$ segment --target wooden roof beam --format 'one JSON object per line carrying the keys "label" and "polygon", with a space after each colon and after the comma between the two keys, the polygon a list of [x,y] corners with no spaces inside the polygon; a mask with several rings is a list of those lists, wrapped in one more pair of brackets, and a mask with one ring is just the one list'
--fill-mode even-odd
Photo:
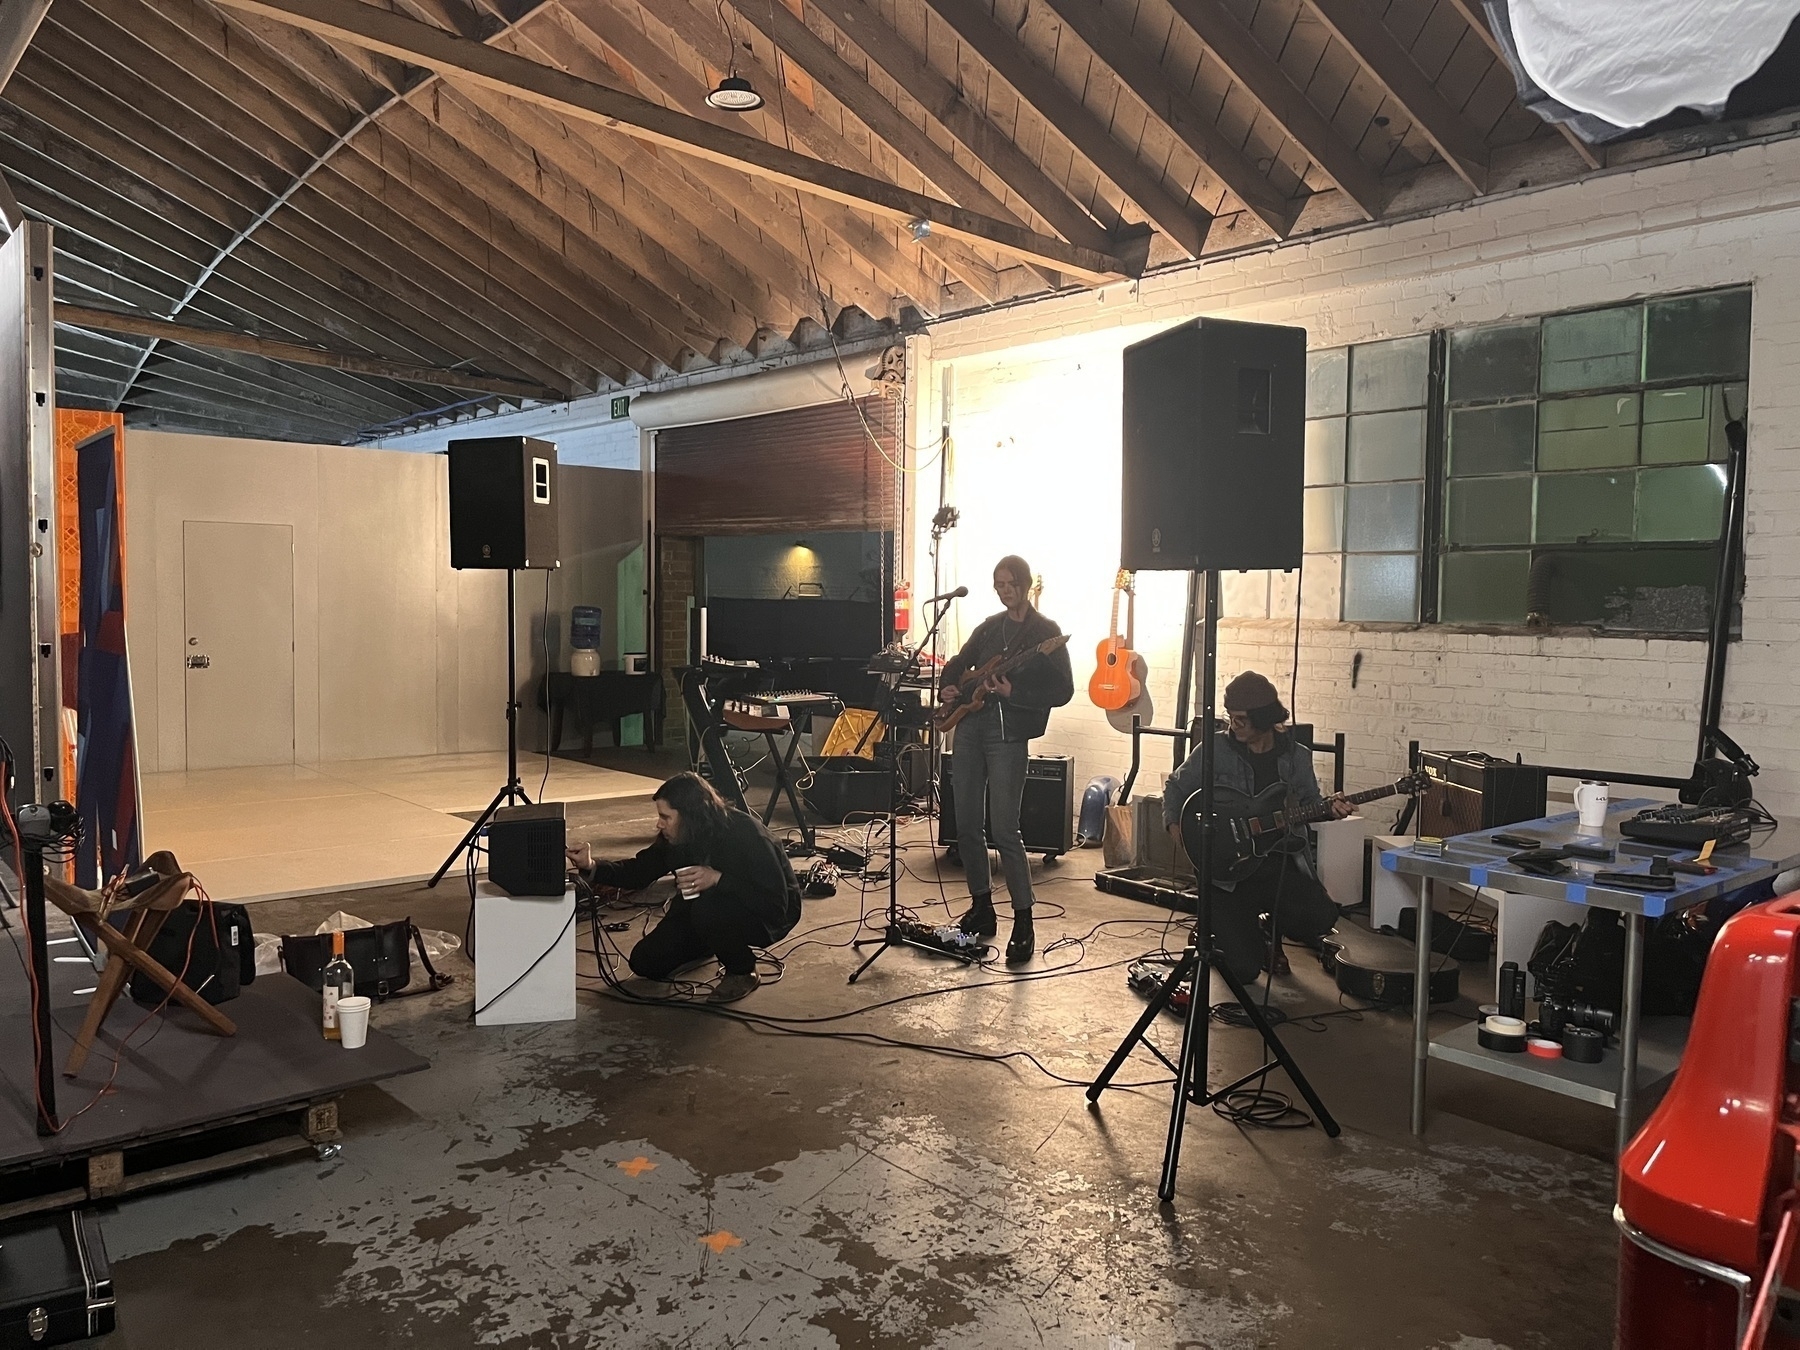
{"label": "wooden roof beam", "polygon": [[274,360],[334,369],[413,383],[464,389],[553,402],[565,399],[563,392],[522,381],[469,372],[411,365],[359,355],[270,340],[248,334],[216,330],[81,306],[57,304],[54,321],[74,327],[183,343],[204,348],[244,352]]}
{"label": "wooden roof beam", "polygon": [[1484,138],[1440,93],[1405,48],[1364,0],[1306,0],[1307,4],[1368,71],[1390,93],[1445,160],[1478,196],[1486,192],[1490,166],[1488,147]]}
{"label": "wooden roof beam", "polygon": [[51,5],[51,0],[0,0],[0,90],[3,90],[32,41]]}
{"label": "wooden roof beam", "polygon": [[[1479,0],[1450,0],[1452,7],[1464,18],[1476,35],[1508,70],[1511,76],[1510,63],[1501,44],[1489,25]],[[1592,147],[1577,134],[1566,122],[1551,123],[1591,170],[1602,167],[1602,160]]]}
{"label": "wooden roof beam", "polygon": [[1221,0],[1167,0],[1179,19],[1188,27],[1246,91],[1370,221],[1378,217],[1386,196],[1378,176],[1308,100],[1305,94]]}
{"label": "wooden roof beam", "polygon": [[848,171],[595,84],[529,60],[353,0],[219,0],[227,6],[292,24],[334,41],[360,46],[551,109],[562,115],[624,133],[654,144],[716,162],[903,222],[926,220],[934,230],[1097,282],[1128,274],[1123,259],[1082,248],[859,173]]}
{"label": "wooden roof beam", "polygon": [[1122,87],[1199,159],[1201,163],[1276,238],[1286,237],[1297,210],[1239,148],[1228,142],[1214,121],[1205,117],[1184,92],[1178,89],[1157,60],[1136,44],[1118,18],[1103,11],[1097,0],[1039,0],[1118,80]]}
{"label": "wooden roof beam", "polygon": [[1128,197],[1153,224],[1192,257],[1199,257],[1212,220],[1209,211],[1190,200],[1180,200],[1127,148],[1115,140],[1105,126],[1051,74],[1035,64],[1014,36],[996,24],[983,7],[964,0],[922,0],[976,55],[1101,173]]}

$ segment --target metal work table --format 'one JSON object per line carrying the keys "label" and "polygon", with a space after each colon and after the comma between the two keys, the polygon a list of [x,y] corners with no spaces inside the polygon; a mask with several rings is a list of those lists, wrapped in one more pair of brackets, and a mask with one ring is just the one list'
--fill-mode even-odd
{"label": "metal work table", "polygon": [[[1602,870],[1632,870],[1653,856],[1691,854],[1694,850],[1661,848],[1622,838],[1617,822],[1654,803],[1644,798],[1612,802],[1603,831],[1582,831],[1574,811],[1447,839],[1443,857],[1421,855],[1410,847],[1381,854],[1383,868],[1420,879],[1414,1024],[1411,1124],[1415,1136],[1424,1133],[1427,1061],[1436,1058],[1614,1108],[1617,1150],[1622,1151],[1631,1136],[1637,1089],[1672,1074],[1686,1037],[1686,1018],[1641,1018],[1641,993],[1645,920],[1680,912],[1800,865],[1800,823],[1782,820],[1775,829],[1759,831],[1745,844],[1716,849],[1711,860],[1720,870],[1706,877],[1677,873],[1673,891],[1640,891],[1596,884],[1592,876]],[[1429,1030],[1430,925],[1435,884],[1458,883],[1516,895],[1609,909],[1623,914],[1626,935],[1624,980],[1617,1064],[1586,1065],[1487,1050],[1479,1046],[1472,1023],[1432,1040]],[[1492,842],[1494,833],[1524,834],[1540,839],[1546,847],[1574,841],[1612,846],[1617,860],[1608,863],[1569,858],[1570,872],[1557,876],[1533,875],[1506,862],[1516,848]]]}

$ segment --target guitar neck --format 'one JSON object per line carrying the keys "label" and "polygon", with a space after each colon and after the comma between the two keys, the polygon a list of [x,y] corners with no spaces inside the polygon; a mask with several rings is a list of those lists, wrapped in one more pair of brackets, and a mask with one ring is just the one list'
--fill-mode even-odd
{"label": "guitar neck", "polygon": [[[1282,813],[1280,818],[1283,824],[1296,825],[1320,821],[1331,817],[1333,808],[1330,799],[1296,811]],[[1397,782],[1358,793],[1346,795],[1343,799],[1354,806],[1396,795],[1404,790],[1404,784]]]}

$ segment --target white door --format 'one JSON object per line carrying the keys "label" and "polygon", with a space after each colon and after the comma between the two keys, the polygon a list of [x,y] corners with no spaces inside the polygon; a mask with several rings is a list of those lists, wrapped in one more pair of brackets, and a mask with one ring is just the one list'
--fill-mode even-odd
{"label": "white door", "polygon": [[293,533],[290,525],[189,521],[184,522],[185,707],[188,770],[292,763],[294,758],[294,642]]}

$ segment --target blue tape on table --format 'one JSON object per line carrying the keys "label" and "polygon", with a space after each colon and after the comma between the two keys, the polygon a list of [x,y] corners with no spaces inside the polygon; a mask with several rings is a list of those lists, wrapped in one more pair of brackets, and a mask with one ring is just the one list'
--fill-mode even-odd
{"label": "blue tape on table", "polygon": [[1381,866],[1386,870],[1397,871],[1396,863],[1399,850],[1383,850],[1380,854]]}
{"label": "blue tape on table", "polygon": [[1582,883],[1567,883],[1565,899],[1573,903],[1586,904],[1587,885]]}
{"label": "blue tape on table", "polygon": [[1470,883],[1478,888],[1486,887],[1488,883],[1488,868],[1484,866],[1472,866],[1469,870]]}

